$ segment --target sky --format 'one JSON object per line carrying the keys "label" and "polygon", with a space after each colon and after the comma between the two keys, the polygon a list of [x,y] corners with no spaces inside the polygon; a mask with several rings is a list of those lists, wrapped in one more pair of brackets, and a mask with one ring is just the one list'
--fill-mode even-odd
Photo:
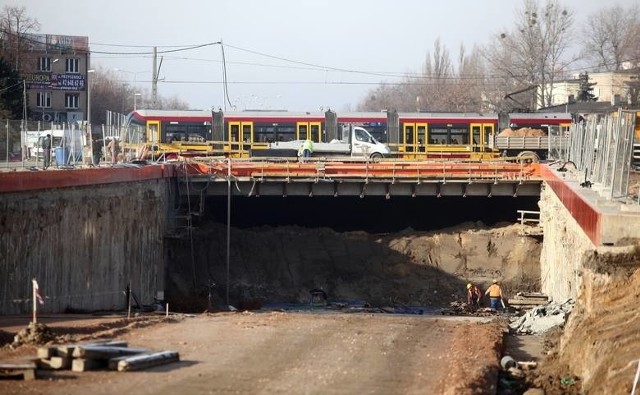
{"label": "sky", "polygon": [[[89,0],[2,0],[5,6],[24,6],[29,17],[36,18],[41,26],[39,33],[89,37],[91,67],[112,71],[119,80],[136,86],[136,90],[150,92],[153,66],[151,53],[154,46],[158,49],[158,64],[162,58],[157,93],[164,97],[177,97],[194,109],[244,109],[303,111],[335,110],[352,111],[379,83],[399,81],[403,74],[419,72],[436,39],[440,39],[454,60],[461,45],[469,49],[487,44],[494,35],[511,29],[516,13],[524,3],[516,0],[317,0],[313,1],[297,0]],[[606,6],[620,5],[625,8],[637,4],[637,0],[560,0],[561,4],[574,13],[576,27],[585,23],[588,16]],[[227,94],[223,88],[226,68]]]}

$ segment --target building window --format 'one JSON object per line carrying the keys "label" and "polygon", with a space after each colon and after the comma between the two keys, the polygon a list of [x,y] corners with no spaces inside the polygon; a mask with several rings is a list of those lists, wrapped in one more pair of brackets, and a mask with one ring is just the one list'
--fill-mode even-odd
{"label": "building window", "polygon": [[79,59],[77,58],[69,58],[67,59],[66,60],[66,72],[69,73],[79,73]]}
{"label": "building window", "polygon": [[51,67],[52,59],[49,57],[39,57],[38,60],[38,71],[50,72],[51,71]]}
{"label": "building window", "polygon": [[37,95],[37,107],[46,108],[50,108],[51,106],[51,92],[38,92]]}
{"label": "building window", "polygon": [[69,109],[77,109],[79,106],[79,95],[77,94],[66,94],[65,97],[65,107]]}

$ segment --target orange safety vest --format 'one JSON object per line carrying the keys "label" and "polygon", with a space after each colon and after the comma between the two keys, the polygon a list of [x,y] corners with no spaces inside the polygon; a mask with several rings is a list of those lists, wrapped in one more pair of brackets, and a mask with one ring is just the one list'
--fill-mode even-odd
{"label": "orange safety vest", "polygon": [[493,284],[487,289],[486,293],[492,298],[498,298],[502,296],[501,293],[501,289],[499,285],[497,284]]}

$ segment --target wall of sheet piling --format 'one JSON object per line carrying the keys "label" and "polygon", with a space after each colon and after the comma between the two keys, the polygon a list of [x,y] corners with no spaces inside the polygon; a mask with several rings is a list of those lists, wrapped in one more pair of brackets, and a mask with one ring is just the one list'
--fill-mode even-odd
{"label": "wall of sheet piling", "polygon": [[158,179],[10,193],[3,194],[0,203],[0,304],[0,314],[28,314],[32,308],[32,278],[37,280],[45,303],[37,308],[43,313],[84,312],[121,310],[127,307],[126,289],[129,285],[140,304],[151,304],[158,291],[164,291],[163,237],[167,227],[167,219],[175,201],[175,179]]}

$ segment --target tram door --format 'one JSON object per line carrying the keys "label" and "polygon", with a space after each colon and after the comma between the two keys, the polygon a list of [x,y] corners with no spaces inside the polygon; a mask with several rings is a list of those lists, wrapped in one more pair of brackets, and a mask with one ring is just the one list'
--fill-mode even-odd
{"label": "tram door", "polygon": [[309,139],[314,142],[321,142],[321,122],[297,122],[296,129],[296,140],[304,140]]}
{"label": "tram door", "polygon": [[484,147],[483,147],[485,151],[489,151],[493,148],[494,144],[495,132],[495,125],[493,124],[484,124],[482,125],[483,129],[483,141]]}
{"label": "tram door", "polygon": [[484,152],[483,145],[483,141],[482,124],[477,123],[473,123],[469,126],[471,126],[472,148],[472,152]]}
{"label": "tram door", "polygon": [[492,140],[494,137],[494,124],[471,123],[472,147],[472,152],[486,152],[490,151],[493,145]]}
{"label": "tram door", "polygon": [[150,143],[153,146],[157,146],[161,139],[161,132],[160,121],[147,121],[146,134],[146,141]]}
{"label": "tram door", "polygon": [[425,152],[428,135],[427,131],[428,127],[428,123],[403,123],[403,144],[405,152]]}
{"label": "tram door", "polygon": [[228,141],[227,150],[242,152],[250,149],[253,141],[253,122],[229,122],[228,129]]}

